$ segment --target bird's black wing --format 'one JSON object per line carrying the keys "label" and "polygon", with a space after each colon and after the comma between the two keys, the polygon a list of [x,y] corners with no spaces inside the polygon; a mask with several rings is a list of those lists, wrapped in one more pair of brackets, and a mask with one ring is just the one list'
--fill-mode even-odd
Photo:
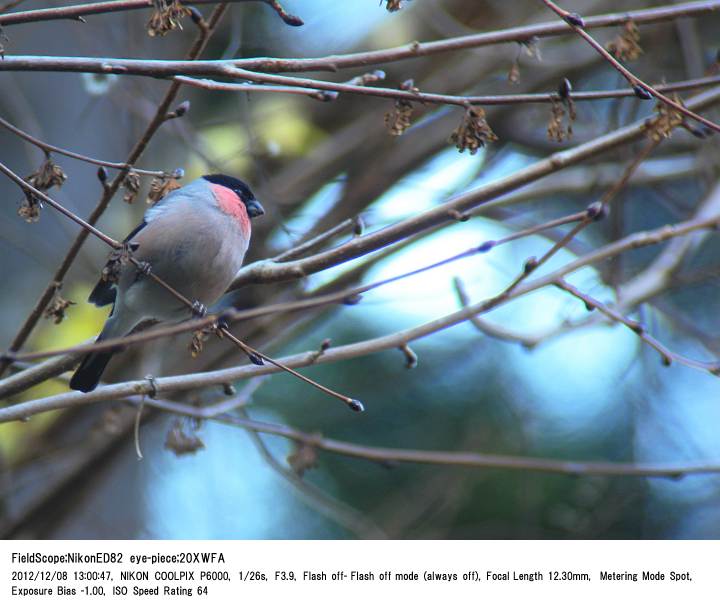
{"label": "bird's black wing", "polygon": [[[101,277],[90,294],[88,301],[98,307],[103,307],[115,303],[116,291],[115,284]],[[148,224],[144,221],[128,234],[122,243],[127,243]]]}

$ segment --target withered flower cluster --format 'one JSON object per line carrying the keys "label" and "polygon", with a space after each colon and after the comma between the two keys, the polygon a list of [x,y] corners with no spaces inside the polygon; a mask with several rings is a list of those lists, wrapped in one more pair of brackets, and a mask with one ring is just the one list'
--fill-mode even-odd
{"label": "withered flower cluster", "polygon": [[195,453],[205,448],[203,441],[197,436],[196,432],[199,427],[199,422],[196,418],[191,420],[192,427],[187,429],[183,420],[178,418],[173,423],[167,434],[164,447],[173,452],[176,456],[180,456]]}
{"label": "withered flower cluster", "polygon": [[[46,159],[37,171],[25,178],[30,185],[43,192],[47,192],[53,186],[59,188],[63,185],[67,178],[67,176],[59,165],[55,164],[49,154],[46,154]],[[24,191],[25,199],[18,209],[18,215],[28,222],[36,222],[39,218],[40,209],[42,208],[42,202],[35,194],[28,190]]]}
{"label": "withered flower cluster", "polygon": [[141,183],[139,174],[134,171],[129,171],[123,180],[122,185],[125,191],[123,199],[126,203],[131,204],[134,202],[139,192]]}
{"label": "withered flower cluster", "polygon": [[389,12],[395,12],[401,9],[402,8],[403,0],[386,0],[386,10]]}
{"label": "withered flower cluster", "polygon": [[[658,142],[671,136],[673,130],[684,122],[684,116],[679,110],[661,101],[659,101],[655,108],[656,116],[648,121],[648,135],[653,141]],[[671,99],[677,103],[682,104],[682,100],[676,92]]]}
{"label": "withered flower cluster", "polygon": [[635,60],[644,52],[640,44],[640,36],[638,26],[631,20],[625,23],[620,34],[607,44],[607,50],[617,59],[621,61],[631,61]]}
{"label": "withered flower cluster", "polygon": [[170,175],[171,176],[155,177],[152,179],[146,201],[147,205],[153,205],[165,197],[166,195],[174,190],[179,189],[182,185],[174,176]]}
{"label": "withered flower cluster", "polygon": [[[413,111],[413,105],[409,100],[403,99],[398,99],[394,101],[394,107],[392,111],[386,113],[384,118],[385,124],[390,134],[394,136],[401,136],[411,125],[411,119]],[[408,79],[399,86],[399,89],[416,93],[420,92],[412,79]]]}
{"label": "withered flower cluster", "polygon": [[573,130],[572,126],[576,118],[576,108],[571,96],[572,86],[569,80],[565,77],[558,88],[558,97],[552,100],[551,115],[547,129],[547,135],[550,140],[560,143],[572,136]]}
{"label": "withered flower cluster", "polygon": [[189,8],[184,6],[177,0],[153,0],[154,10],[146,26],[147,31],[149,36],[153,37],[166,35],[167,33],[176,29],[182,29],[182,19],[187,16],[191,16],[192,12]]}
{"label": "withered flower cluster", "polygon": [[481,107],[473,106],[468,106],[465,112],[461,123],[453,132],[450,137],[450,141],[455,144],[458,149],[461,153],[468,149],[470,154],[474,154],[481,148],[491,141],[496,141],[498,138],[489,125],[485,117],[485,112]]}
{"label": "withered flower cluster", "polygon": [[61,292],[61,286],[58,285],[54,293],[50,303],[42,315],[47,319],[52,319],[54,324],[59,324],[66,318],[66,310],[72,305],[76,304],[74,301],[68,300],[62,297]]}

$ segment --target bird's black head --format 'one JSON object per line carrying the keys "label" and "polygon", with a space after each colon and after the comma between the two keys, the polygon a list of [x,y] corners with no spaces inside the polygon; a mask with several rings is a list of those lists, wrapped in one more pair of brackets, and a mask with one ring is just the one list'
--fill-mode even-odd
{"label": "bird's black head", "polygon": [[232,190],[239,198],[244,203],[248,216],[252,218],[262,215],[265,213],[263,208],[247,184],[241,180],[224,174],[211,174],[203,176],[206,181]]}

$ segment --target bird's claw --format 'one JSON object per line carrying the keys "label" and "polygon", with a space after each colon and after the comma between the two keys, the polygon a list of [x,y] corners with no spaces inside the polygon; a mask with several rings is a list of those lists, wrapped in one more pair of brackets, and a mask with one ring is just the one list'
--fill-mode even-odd
{"label": "bird's claw", "polygon": [[207,313],[207,307],[203,304],[196,300],[197,301],[193,301],[191,308],[193,316],[194,317],[200,318],[204,317]]}
{"label": "bird's claw", "polygon": [[137,265],[139,272],[147,276],[149,276],[152,272],[152,267],[150,263],[148,262],[143,261],[139,261]]}
{"label": "bird's claw", "polygon": [[156,380],[153,375],[147,375],[143,378],[150,383],[150,388],[147,394],[152,399],[156,398],[158,390],[158,385]]}

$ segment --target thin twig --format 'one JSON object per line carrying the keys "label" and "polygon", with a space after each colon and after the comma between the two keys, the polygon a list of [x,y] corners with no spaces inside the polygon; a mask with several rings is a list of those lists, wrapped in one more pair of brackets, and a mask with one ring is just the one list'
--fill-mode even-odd
{"label": "thin twig", "polygon": [[[145,380],[139,380],[108,385],[86,394],[70,392],[30,401],[0,409],[0,422],[20,420],[32,415],[52,410],[75,407],[135,395],[189,390],[212,385],[219,385],[278,372],[278,368],[250,365],[213,371],[158,378],[151,383]],[[351,359],[399,347],[464,322],[473,317],[491,310],[501,304],[493,297],[463,308],[450,314],[411,328],[376,338],[327,349],[320,356],[315,350],[280,358],[279,362],[292,369],[319,364]],[[532,281],[519,285],[510,297],[516,298],[554,284],[566,275],[586,266],[628,250],[658,243],[704,229],[717,229],[720,217],[716,215],[710,218],[704,218],[634,234],[600,248],[567,264],[560,268]]]}
{"label": "thin twig", "polygon": [[668,97],[652,86],[639,78],[626,68],[589,34],[585,31],[582,19],[559,6],[551,0],[541,0],[545,5],[568,23],[573,30],[585,40],[614,68],[634,87],[639,87],[682,114],[698,122],[715,131],[720,133],[720,125],[694,112],[683,105]]}
{"label": "thin twig", "polygon": [[[92,352],[108,351],[178,334],[200,330],[212,326],[221,319],[231,323],[269,315],[304,310],[330,304],[354,303],[359,296],[377,288],[423,273],[471,256],[486,253],[499,246],[527,236],[540,233],[550,228],[574,222],[581,222],[588,219],[588,211],[568,215],[530,227],[495,240],[483,242],[479,245],[433,263],[393,276],[375,281],[364,285],[301,300],[258,307],[238,311],[230,310],[169,326],[141,331],[121,338],[110,339],[59,349],[22,353],[6,353],[5,357],[15,361],[28,361],[67,354],[84,354]],[[257,355],[270,361],[268,357],[258,353],[243,343],[240,348],[250,355]],[[189,307],[193,304],[177,292],[176,297]],[[564,246],[571,238],[565,237],[560,247]],[[176,292],[173,288],[162,282],[169,291]],[[155,281],[162,281],[159,277],[155,277]]]}
{"label": "thin twig", "polygon": [[[77,20],[82,17],[89,15],[151,8],[152,3],[147,0],[110,0],[110,1],[25,11],[0,15],[0,26],[43,21],[65,19],[72,19]],[[278,0],[222,0],[227,3],[261,2],[271,7],[286,24],[294,26],[303,25],[302,19],[286,12]],[[213,4],[219,4],[221,0],[180,0],[181,4],[190,5]]]}
{"label": "thin twig", "polygon": [[[436,104],[444,104],[462,106],[472,105],[495,106],[526,104],[552,104],[560,99],[558,92],[494,95],[450,95],[420,92],[412,93],[399,89],[362,86],[355,85],[352,89],[348,88],[344,91],[357,94]],[[188,85],[210,90],[234,92],[271,93],[283,93],[304,95],[323,101],[328,100],[317,95],[322,92],[335,91],[334,84],[328,81],[314,80],[318,88],[309,88],[298,86],[265,85],[259,84],[221,82],[206,78],[202,79],[185,76],[174,76],[173,79]],[[655,90],[665,92],[675,92],[700,89],[720,83],[720,75],[652,85]],[[637,97],[637,92],[631,88],[573,92],[572,96],[573,102],[585,102],[632,97]]]}
{"label": "thin twig", "polygon": [[[360,459],[384,463],[413,463],[468,467],[572,475],[655,477],[679,479],[687,475],[720,474],[720,463],[651,464],[612,462],[582,462],[543,458],[468,452],[411,450],[370,446],[341,441],[302,431],[286,425],[266,422],[225,414],[212,419],[264,434],[270,434],[288,438],[322,450]],[[190,416],[202,416],[201,410],[182,404],[147,399],[148,404],[167,411]]]}
{"label": "thin twig", "polygon": [[[472,190],[453,197],[444,203],[384,228],[359,236],[355,239],[320,253],[297,260],[278,263],[266,260],[247,265],[237,275],[230,289],[235,289],[251,283],[267,283],[302,278],[394,243],[400,242],[414,235],[444,226],[466,213],[500,196],[541,178],[643,137],[648,127],[645,121],[640,121],[569,149],[556,153],[523,168],[506,177],[500,178]],[[688,99],[687,106],[691,108],[702,109],[720,101],[720,87]]]}
{"label": "thin twig", "polygon": [[111,238],[63,206],[43,192],[33,186],[14,172],[0,161],[0,172],[4,174],[19,186],[24,192],[28,192],[45,202],[83,228],[87,231],[103,241],[111,247],[115,249],[122,247],[121,243]]}
{"label": "thin twig", "polygon": [[[323,101],[328,101],[321,93],[347,93],[414,102],[454,105],[460,107],[470,105],[503,105],[523,103],[556,103],[559,97],[557,92],[532,94],[491,96],[451,95],[354,84],[353,81],[339,82],[288,76],[239,68],[240,61],[232,60],[186,61],[103,58],[48,57],[42,56],[7,56],[0,64],[0,71],[49,71],[133,75],[157,78],[172,78],[173,82],[209,89],[229,91],[291,93],[311,96]],[[652,91],[676,91],[694,89],[710,86],[720,81],[718,75],[650,87]],[[579,92],[573,95],[573,100],[586,101],[635,96],[637,92],[629,88],[619,90]],[[257,84],[236,84],[209,80],[208,77],[222,77],[247,81]]]}
{"label": "thin twig", "polygon": [[283,262],[294,259],[304,254],[338,235],[342,234],[350,229],[357,224],[357,218],[351,218],[345,220],[334,227],[287,250],[271,258],[275,262]]}
{"label": "thin twig", "polygon": [[634,332],[642,341],[660,354],[663,364],[668,366],[672,363],[676,362],[685,366],[718,375],[720,374],[720,360],[705,362],[678,354],[664,345],[657,339],[650,335],[641,323],[615,311],[607,305],[590,296],[564,280],[560,279],[554,282],[557,287],[567,292],[583,302],[589,310],[597,310],[610,319],[625,326]]}
{"label": "thin twig", "polygon": [[[332,71],[348,68],[369,66],[443,53],[475,48],[504,43],[523,43],[535,38],[564,35],[572,30],[566,22],[547,22],[450,38],[429,42],[414,42],[394,48],[306,59],[256,58],[240,60],[233,64],[246,69],[277,72]],[[693,2],[599,15],[585,18],[585,29],[615,26],[632,21],[638,24],[669,21],[684,17],[695,17],[713,13],[720,9],[720,0]],[[0,16],[0,26],[12,22],[37,21],[39,17],[48,18],[70,18],[83,14],[82,9],[102,12],[109,6],[121,10],[127,9],[114,2],[79,5],[81,9],[74,7],[62,7],[55,9],[45,9],[43,14],[34,11]],[[140,0],[132,0],[133,4],[138,3],[137,8],[147,8],[147,1],[140,6]],[[213,0],[200,0],[199,4]]]}
{"label": "thin twig", "polygon": [[[73,242],[43,293],[42,293],[10,344],[9,351],[17,351],[23,346],[48,306],[57,288],[63,281],[84,243],[90,231],[82,230]],[[140,158],[159,129],[168,119],[168,113],[181,87],[180,83],[172,83],[158,106],[154,116],[126,159],[126,166],[134,166]],[[186,56],[190,60],[195,60],[202,54],[212,33],[225,12],[227,5],[222,3],[214,9],[208,22],[201,22],[197,36]],[[124,181],[128,171],[123,168],[112,181],[105,185],[99,201],[87,219],[88,224],[95,225],[106,210],[111,200]],[[7,360],[0,360],[0,376],[7,369]]]}
{"label": "thin twig", "polygon": [[0,118],[0,126],[2,126],[23,139],[33,144],[46,153],[52,152],[89,163],[95,165],[116,169],[128,170],[143,175],[159,177],[167,177],[172,175],[172,172],[146,170],[133,167],[125,163],[104,161],[55,146],[45,142],[25,132],[1,117]]}
{"label": "thin twig", "polygon": [[[310,483],[280,463],[272,453],[258,432],[248,427],[247,432],[262,458],[268,466],[290,484],[298,493],[301,500],[318,512],[336,523],[352,532],[360,538],[377,539],[384,539],[388,536],[374,523],[363,514],[346,504],[327,494],[318,487]],[[243,407],[237,407],[238,411],[244,420],[252,421]]]}

